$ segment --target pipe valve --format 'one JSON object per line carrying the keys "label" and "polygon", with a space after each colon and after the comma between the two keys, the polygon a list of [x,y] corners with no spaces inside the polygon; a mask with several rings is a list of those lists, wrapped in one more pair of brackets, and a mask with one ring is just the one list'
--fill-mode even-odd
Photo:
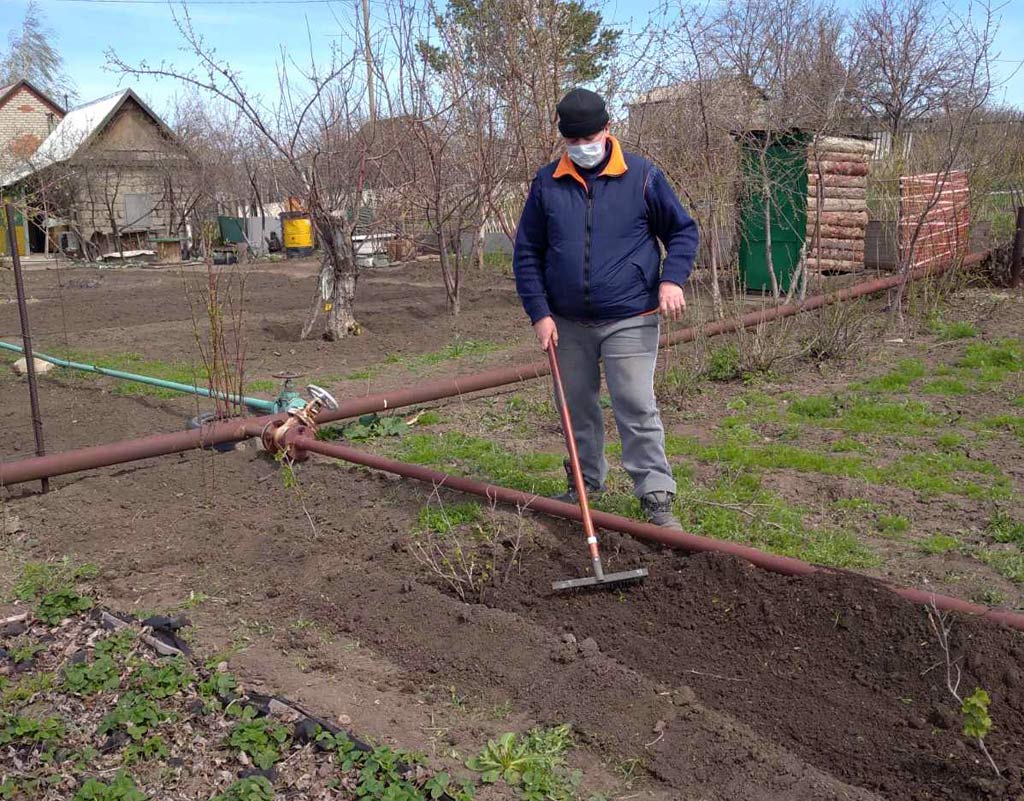
{"label": "pipe valve", "polygon": [[338,409],[338,403],[331,393],[325,389],[310,383],[306,389],[310,396],[310,401],[304,401],[300,398],[295,398],[287,410],[288,418],[284,421],[273,421],[264,428],[261,438],[265,449],[272,453],[285,452],[293,461],[300,461],[309,457],[307,453],[295,450],[287,441],[291,433],[307,434],[314,437],[317,429],[317,418],[324,409],[334,410]]}

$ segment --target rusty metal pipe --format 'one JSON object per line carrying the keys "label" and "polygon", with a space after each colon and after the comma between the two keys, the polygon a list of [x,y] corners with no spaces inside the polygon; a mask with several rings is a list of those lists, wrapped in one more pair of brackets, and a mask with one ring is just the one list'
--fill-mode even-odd
{"label": "rusty metal pipe", "polygon": [[[287,415],[279,414],[214,423],[197,430],[122,441],[83,449],[0,464],[0,487],[50,477],[245,439],[249,436],[258,436],[269,422],[285,420]],[[324,423],[451,397],[542,377],[550,373],[547,361],[539,361],[528,365],[494,370],[422,384],[409,389],[374,394],[341,403],[337,410],[324,412],[317,420]],[[803,301],[765,309],[703,326],[680,329],[662,337],[662,345],[688,342],[700,335],[715,336],[828,305],[896,287],[904,280],[904,276],[894,275],[808,298]],[[948,264],[930,266],[912,271],[906,280],[915,280],[944,272],[952,267]],[[962,265],[977,263],[988,256],[988,250],[965,257]]]}
{"label": "rusty metal pipe", "polygon": [[229,442],[237,442],[248,438],[247,425],[268,417],[233,420],[210,424],[198,429],[149,436],[21,460],[0,465],[0,487],[50,477],[202,448]]}
{"label": "rusty metal pipe", "polygon": [[[443,487],[484,497],[488,500],[579,522],[583,516],[578,506],[516,490],[444,473],[424,466],[405,463],[336,443],[319,441],[307,436],[294,436],[288,443],[299,451],[315,453],[421,481],[436,487]],[[763,569],[789,576],[805,576],[833,571],[792,558],[774,555],[734,542],[713,539],[598,511],[591,511],[593,522],[602,528],[627,534],[688,552],[714,552],[735,556]],[[893,586],[879,580],[881,585],[910,601],[944,611],[950,611],[973,616],[1024,631],[1024,614],[992,609],[955,598],[914,589]]]}
{"label": "rusty metal pipe", "polygon": [[[338,409],[321,415],[320,422],[330,422],[460,395],[545,376],[550,373],[549,364],[544,359],[524,366],[499,369],[422,384],[411,388],[370,395],[341,403]],[[801,301],[750,312],[740,316],[695,327],[688,327],[662,335],[659,345],[678,344],[694,341],[698,336],[716,336],[817,309],[824,306],[857,298],[897,287],[905,280],[911,281],[944,273],[952,268],[953,264],[941,264],[915,269],[907,277],[897,274],[864,282],[832,292],[812,296]],[[990,252],[984,251],[966,256],[961,265],[968,266],[986,259]]]}

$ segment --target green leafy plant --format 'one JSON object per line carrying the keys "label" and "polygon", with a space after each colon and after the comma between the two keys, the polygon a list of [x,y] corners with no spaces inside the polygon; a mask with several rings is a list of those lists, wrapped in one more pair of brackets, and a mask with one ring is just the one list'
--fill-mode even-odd
{"label": "green leafy plant", "polygon": [[131,685],[143,693],[153,698],[162,699],[170,697],[178,693],[188,685],[191,679],[191,674],[182,658],[178,656],[162,660],[156,665],[145,662],[140,662],[135,665],[130,679]]}
{"label": "green leafy plant", "polygon": [[171,754],[162,736],[155,735],[136,742],[131,743],[125,750],[123,760],[125,765],[131,765],[143,761],[166,758]]}
{"label": "green leafy plant", "polygon": [[265,717],[261,718],[256,717],[256,710],[252,707],[246,706],[242,713],[242,720],[234,726],[230,734],[229,744],[247,755],[257,767],[266,770],[273,766],[280,758],[289,741],[288,732],[283,726]]}
{"label": "green leafy plant", "polygon": [[50,625],[55,625],[64,619],[92,608],[94,604],[92,599],[77,592],[70,588],[62,588],[47,593],[41,597],[36,609],[36,617],[41,621]]}
{"label": "green leafy plant", "polygon": [[[357,421],[342,428],[340,433],[345,439],[358,441],[373,439],[381,437],[400,437],[406,434],[410,427],[404,419],[394,416],[381,417],[375,414],[361,416]],[[336,430],[332,436],[326,436],[323,438],[337,438]]]}
{"label": "green leafy plant", "polygon": [[148,797],[136,787],[134,780],[124,772],[119,772],[113,781],[108,784],[94,778],[88,778],[74,796],[72,801],[145,801]]}
{"label": "green leafy plant", "polygon": [[120,673],[117,663],[107,654],[102,654],[91,662],[83,662],[72,665],[65,669],[63,683],[65,690],[75,695],[84,696],[93,695],[100,692],[114,690],[120,685]]}
{"label": "green leafy plant", "polygon": [[233,783],[222,793],[212,796],[208,801],[273,801],[274,797],[273,787],[267,778],[260,776],[244,778]]}
{"label": "green leafy plant", "polygon": [[1024,522],[1019,521],[1004,512],[1000,511],[993,516],[985,531],[998,543],[1015,543],[1024,549]]}
{"label": "green leafy plant", "polygon": [[63,721],[59,717],[53,716],[42,719],[18,715],[9,715],[0,718],[0,745],[13,744],[50,746],[60,742],[65,735],[66,731]]}
{"label": "green leafy plant", "polygon": [[101,735],[108,734],[118,729],[122,729],[135,741],[141,741],[160,723],[172,719],[172,715],[161,710],[154,701],[136,692],[126,692],[120,697],[116,706],[101,722],[97,731]]}
{"label": "green leafy plant", "polygon": [[320,748],[334,752],[335,758],[341,772],[347,774],[355,774],[357,781],[355,792],[359,799],[386,799],[390,801],[424,801],[441,798],[446,794],[455,801],[471,801],[474,795],[472,782],[464,781],[461,787],[457,787],[449,774],[444,771],[424,778],[422,757],[384,747],[379,747],[370,751],[358,749],[350,737],[342,731],[335,734],[320,730],[314,739]]}
{"label": "green leafy plant", "polygon": [[467,761],[467,767],[481,774],[481,782],[492,784],[502,781],[517,790],[522,801],[571,801],[575,796],[580,776],[566,769],[564,755],[572,744],[571,732],[567,724],[547,729],[533,729],[525,737],[510,733],[503,734],[497,741],[489,741],[481,753]]}
{"label": "green leafy plant", "polygon": [[197,690],[200,696],[208,702],[229,702],[235,698],[238,687],[238,683],[235,677],[230,673],[215,672],[197,685]]}
{"label": "green leafy plant", "polygon": [[137,640],[137,634],[133,629],[125,627],[96,642],[95,649],[97,655],[126,656],[132,651]]}
{"label": "green leafy plant", "polygon": [[734,344],[728,344],[712,350],[704,374],[710,380],[723,382],[733,380],[742,377],[741,358],[739,348]]}
{"label": "green leafy plant", "polygon": [[66,557],[59,562],[29,562],[24,565],[18,580],[13,589],[15,597],[23,601],[30,601],[55,590],[72,587],[77,581],[95,578],[98,574],[98,568],[91,564],[75,565]]}

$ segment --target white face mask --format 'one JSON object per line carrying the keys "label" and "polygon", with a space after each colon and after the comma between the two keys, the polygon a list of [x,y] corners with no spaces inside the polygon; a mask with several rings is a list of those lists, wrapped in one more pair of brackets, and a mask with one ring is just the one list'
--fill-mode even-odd
{"label": "white face mask", "polygon": [[579,166],[585,169],[589,169],[598,165],[603,159],[605,155],[605,139],[603,138],[596,142],[574,145],[569,145],[567,149],[570,159]]}

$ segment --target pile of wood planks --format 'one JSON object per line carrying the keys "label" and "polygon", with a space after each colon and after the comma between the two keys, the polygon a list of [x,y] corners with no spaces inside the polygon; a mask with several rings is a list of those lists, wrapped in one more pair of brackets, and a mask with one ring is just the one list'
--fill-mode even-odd
{"label": "pile of wood planks", "polygon": [[872,141],[853,137],[819,136],[808,147],[808,193],[806,235],[806,257],[808,270],[828,272],[848,272],[863,269],[865,254],[865,233],[868,221],[867,202],[867,182],[874,145]]}

